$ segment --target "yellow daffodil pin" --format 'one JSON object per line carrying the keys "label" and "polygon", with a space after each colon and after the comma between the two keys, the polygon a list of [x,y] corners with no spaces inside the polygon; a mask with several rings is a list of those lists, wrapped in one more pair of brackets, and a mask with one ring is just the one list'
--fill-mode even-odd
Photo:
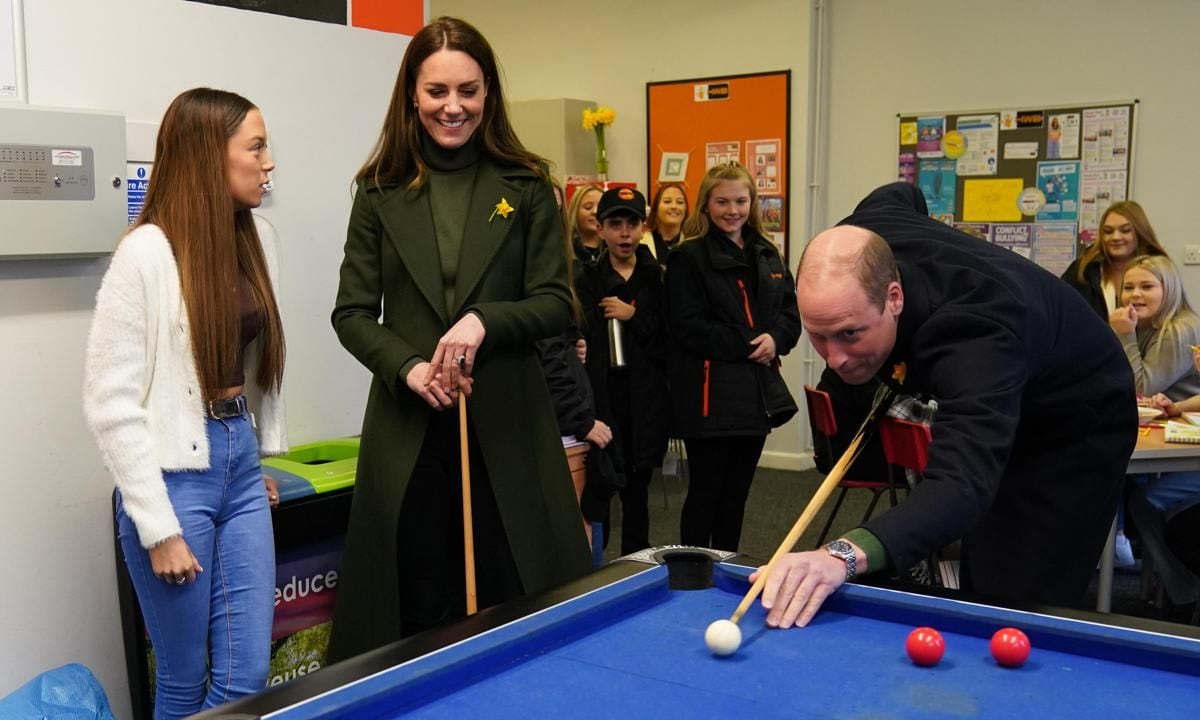
{"label": "yellow daffodil pin", "polygon": [[496,204],[492,214],[489,218],[489,224],[498,215],[505,219],[507,219],[511,213],[515,212],[515,208],[508,204],[506,198],[502,197],[500,201]]}
{"label": "yellow daffodil pin", "polygon": [[901,362],[893,366],[892,379],[896,380],[899,384],[903,385],[905,381],[907,373],[907,367],[906,362]]}

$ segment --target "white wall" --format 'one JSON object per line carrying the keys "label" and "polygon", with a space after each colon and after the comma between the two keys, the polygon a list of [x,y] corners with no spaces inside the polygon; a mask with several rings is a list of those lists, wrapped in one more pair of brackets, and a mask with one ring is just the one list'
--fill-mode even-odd
{"label": "white wall", "polygon": [[[507,97],[512,100],[560,98],[590,98],[617,111],[617,121],[606,133],[610,180],[633,180],[646,189],[646,82],[783,70],[792,70],[791,183],[791,258],[802,248],[807,125],[805,102],[808,80],[809,3],[794,0],[747,0],[736,4],[721,0],[610,0],[603,4],[547,3],[536,0],[431,0],[431,17],[447,15],[463,18],[477,27],[490,41],[505,71]],[[799,418],[770,435],[762,464],[784,467],[812,466],[804,450],[810,443],[807,430]],[[803,344],[784,363],[785,378],[802,403]]]}
{"label": "white wall", "polygon": [[[1138,3],[1115,0],[1079,0],[1051,3],[1034,0],[947,2],[940,0],[828,0],[832,13],[828,199],[828,220],[835,223],[875,186],[896,179],[896,113],[1004,108],[1037,108],[1081,102],[1139,99],[1132,197],[1144,205],[1160,239],[1177,262],[1182,260],[1184,243],[1197,243],[1192,213],[1200,151],[1196,127],[1200,103],[1191,78],[1200,67],[1200,55],[1193,35],[1200,24],[1200,4],[1186,0],[1154,0]],[[1183,268],[1192,301],[1200,300],[1200,270]]]}
{"label": "white wall", "polygon": [[[292,444],[357,433],[369,378],[339,345],[329,324],[350,201],[351,178],[377,136],[407,37],[180,1],[151,0],[29,0],[25,3],[30,104],[120,110],[130,122],[157,123],[171,98],[186,88],[205,84],[242,93],[262,108],[277,163],[275,192],[261,212],[277,227],[280,239],[281,305],[288,342],[287,397]],[[0,697],[44,669],[74,661],[84,662],[100,677],[120,718],[130,716],[116,597],[110,502],[111,484],[80,414],[83,346],[105,260],[0,261],[0,445],[5,466],[0,473],[0,540],[4,588],[0,595]]]}

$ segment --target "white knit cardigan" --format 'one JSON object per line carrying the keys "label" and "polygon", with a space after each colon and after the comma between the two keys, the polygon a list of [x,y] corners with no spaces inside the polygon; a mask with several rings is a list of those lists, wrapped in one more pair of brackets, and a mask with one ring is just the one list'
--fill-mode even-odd
{"label": "white knit cardigan", "polygon": [[[140,226],[121,239],[102,282],[86,350],[83,406],[87,422],[96,438],[105,463],[122,494],[123,506],[136,526],[141,545],[147,548],[182,531],[165,486],[162,470],[208,470],[210,463],[205,407],[197,373],[178,269],[169,242],[160,228],[150,224]],[[256,417],[261,456],[287,452],[284,404],[281,392],[261,393],[254,381],[260,352],[258,339],[244,353],[247,398]],[[273,289],[277,284],[277,267],[272,228],[259,221],[259,234]]]}

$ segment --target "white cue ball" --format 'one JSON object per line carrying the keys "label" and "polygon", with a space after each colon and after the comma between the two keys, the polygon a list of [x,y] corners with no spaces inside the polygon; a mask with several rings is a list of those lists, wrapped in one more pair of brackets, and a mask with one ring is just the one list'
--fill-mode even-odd
{"label": "white cue ball", "polygon": [[724,657],[735,653],[741,644],[741,633],[738,625],[730,620],[723,619],[715,621],[708,626],[705,633],[705,642],[709,650],[715,655]]}

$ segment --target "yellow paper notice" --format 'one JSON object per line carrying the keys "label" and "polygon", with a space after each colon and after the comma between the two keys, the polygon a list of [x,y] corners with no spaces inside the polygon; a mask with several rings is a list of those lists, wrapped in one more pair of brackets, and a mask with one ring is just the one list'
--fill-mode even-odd
{"label": "yellow paper notice", "polygon": [[1020,222],[1023,218],[1017,199],[1024,187],[1024,181],[1019,178],[1005,178],[1003,179],[981,179],[965,180],[963,188],[963,222]]}
{"label": "yellow paper notice", "polygon": [[902,122],[900,125],[900,145],[916,145],[918,140],[917,122]]}

